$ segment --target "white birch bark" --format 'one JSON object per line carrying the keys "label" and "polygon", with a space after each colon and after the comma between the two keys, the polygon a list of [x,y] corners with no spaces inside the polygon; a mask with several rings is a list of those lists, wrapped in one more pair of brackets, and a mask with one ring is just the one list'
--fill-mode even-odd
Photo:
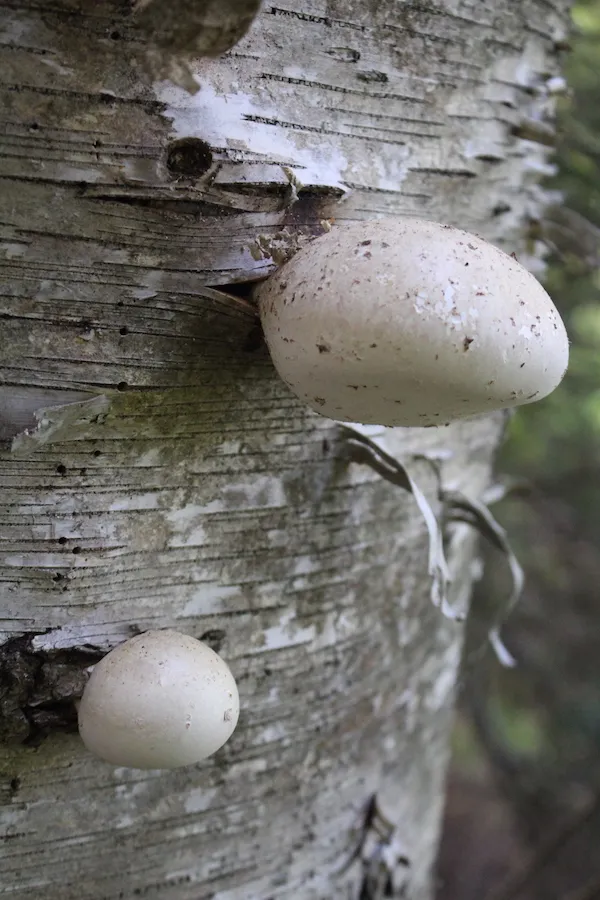
{"label": "white birch bark", "polygon": [[[339,875],[356,841],[368,798],[376,792],[411,861],[407,897],[423,900],[430,896],[461,632],[429,605],[425,530],[410,496],[402,496],[372,472],[340,460],[342,439],[336,425],[305,410],[275,376],[240,286],[265,275],[301,244],[323,232],[326,224],[383,215],[419,215],[479,232],[536,266],[539,248],[522,245],[526,220],[538,218],[546,198],[537,181],[547,168],[547,146],[517,137],[522,121],[543,120],[551,111],[545,81],[555,72],[566,28],[566,0],[308,1],[264,6],[249,32],[222,56],[200,58],[179,69],[164,45],[187,5],[172,2],[163,42],[155,8],[137,24],[126,2],[0,2],[0,895],[19,900],[320,900],[359,897],[366,867],[358,860]],[[233,739],[211,760],[174,773],[116,770],[86,754],[71,726],[87,663],[138,630],[169,626],[206,638],[229,662],[240,685],[242,716]],[[443,481],[477,497],[487,484],[502,421],[494,416],[442,429],[394,429],[385,445],[408,465],[435,503],[435,474],[427,457],[443,457]],[[455,600],[467,602],[474,544],[461,532],[451,551]],[[203,53],[237,38],[234,0],[223,3],[227,34],[191,42]]]}

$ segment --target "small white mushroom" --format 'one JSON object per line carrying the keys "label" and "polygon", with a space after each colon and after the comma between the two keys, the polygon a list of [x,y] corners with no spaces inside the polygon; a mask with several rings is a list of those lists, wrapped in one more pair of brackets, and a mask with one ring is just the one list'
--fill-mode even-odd
{"label": "small white mushroom", "polygon": [[94,754],[115,765],[144,769],[155,768],[171,769],[197,762],[211,755],[227,741],[235,729],[239,714],[239,699],[236,683],[226,663],[211,648],[192,637],[171,630],[147,631],[116,647],[96,665],[84,690],[79,709],[79,731],[84,744]]}
{"label": "small white mushroom", "polygon": [[516,406],[544,398],[559,385],[568,364],[568,338],[553,302],[538,282],[518,261],[480,238],[449,226],[406,218],[362,222],[339,226],[305,247],[255,290],[265,336],[276,369],[293,392],[317,412],[336,420],[393,426],[439,425],[495,409]]}

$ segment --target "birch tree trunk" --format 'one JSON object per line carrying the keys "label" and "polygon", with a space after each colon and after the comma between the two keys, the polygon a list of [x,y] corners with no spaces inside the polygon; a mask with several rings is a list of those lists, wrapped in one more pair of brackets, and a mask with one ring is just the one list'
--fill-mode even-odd
{"label": "birch tree trunk", "polygon": [[[343,435],[337,425],[302,408],[273,373],[247,287],[334,223],[385,216],[421,216],[475,230],[536,266],[539,248],[521,245],[525,224],[539,217],[545,198],[537,179],[546,171],[548,88],[566,30],[566,0],[442,0],[435,3],[278,0],[257,14],[252,3],[146,2],[137,18],[125,0],[0,1],[2,134],[0,141],[1,338],[0,343],[0,538],[2,769],[0,893],[16,900],[111,900],[141,896],[172,900],[376,898],[366,889],[370,850],[350,861],[372,795],[395,827],[386,857],[399,891],[416,900],[430,897],[462,628],[443,619],[429,602],[426,533],[413,500],[343,457]],[[115,769],[87,754],[74,731],[75,705],[91,663],[134,632],[169,626],[203,638],[228,659],[239,685],[243,710],[236,733],[223,750],[202,764],[168,773]],[[437,505],[433,458],[441,460],[442,481],[478,497],[485,488],[503,421],[494,416],[440,429],[389,429],[383,438]],[[466,603],[473,569],[472,537],[458,531],[451,546],[455,602]]]}

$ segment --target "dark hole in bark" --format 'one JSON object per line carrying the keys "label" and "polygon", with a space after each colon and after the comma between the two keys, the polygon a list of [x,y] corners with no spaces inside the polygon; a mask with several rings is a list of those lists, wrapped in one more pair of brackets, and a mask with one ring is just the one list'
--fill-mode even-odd
{"label": "dark hole in bark", "polygon": [[252,302],[252,292],[258,283],[258,280],[248,280],[246,281],[241,281],[215,285],[214,286],[216,290],[220,290],[229,294],[245,299],[249,302]]}
{"label": "dark hole in bark", "polygon": [[250,280],[214,285],[214,289],[223,292],[223,302],[227,303],[227,294],[231,298],[239,298],[244,301],[248,314],[256,317],[255,323],[251,325],[241,342],[241,351],[251,353],[260,350],[264,345],[264,337],[258,314],[258,308],[253,298],[252,292],[261,279]]}
{"label": "dark hole in bark", "polygon": [[357,72],[356,75],[357,79],[366,83],[379,83],[381,84],[386,83],[390,80],[385,73],[373,70],[369,70],[367,71]]}
{"label": "dark hole in bark", "polygon": [[77,731],[77,711],[73,702],[66,700],[47,703],[34,708],[27,709],[25,713],[31,730],[29,734],[22,742],[24,746],[39,747],[51,732],[73,733]]}
{"label": "dark hole in bark", "polygon": [[123,391],[127,390],[128,386],[127,382],[123,381],[117,384],[117,390],[122,392]]}
{"label": "dark hole in bark", "polygon": [[119,330],[120,335],[127,335],[129,332],[129,330],[127,326],[122,326]]}
{"label": "dark hole in bark", "polygon": [[[8,641],[0,647],[0,682],[2,686],[4,703],[0,707],[0,742],[38,746],[48,734],[54,731],[75,731],[77,727],[77,713],[74,700],[80,697],[87,679],[87,668],[105,655],[97,648],[54,650],[38,650],[33,643],[36,633],[28,633]],[[11,788],[17,791],[21,783],[11,784]]]}
{"label": "dark hole in bark", "polygon": [[61,545],[63,545],[67,543],[67,538],[63,536],[63,537],[58,538],[58,543]]}
{"label": "dark hole in bark", "polygon": [[57,473],[61,475],[65,475],[67,471],[66,466],[63,464],[59,464],[56,469]]}
{"label": "dark hole in bark", "polygon": [[243,352],[255,352],[263,346],[264,342],[264,337],[261,325],[259,323],[251,329],[246,338],[242,347]]}
{"label": "dark hole in bark", "polygon": [[210,147],[207,142],[196,138],[184,138],[170,144],[167,151],[167,169],[174,176],[198,177],[208,171],[212,164],[213,158]]}
{"label": "dark hole in bark", "polygon": [[217,653],[219,653],[224,641],[226,637],[226,632],[221,629],[212,629],[205,632],[201,635],[200,640],[208,645],[213,650]]}

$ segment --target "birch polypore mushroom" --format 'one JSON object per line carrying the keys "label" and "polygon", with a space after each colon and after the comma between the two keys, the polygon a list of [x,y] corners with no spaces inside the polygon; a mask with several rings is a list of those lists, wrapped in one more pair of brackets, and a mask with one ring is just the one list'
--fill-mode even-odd
{"label": "birch polypore mushroom", "polygon": [[235,729],[239,714],[239,699],[236,683],[226,663],[208,646],[191,637],[172,630],[147,631],[116,647],[96,665],[84,690],[79,709],[79,729],[83,742],[92,753],[115,765],[146,769],[170,769],[197,762],[211,755],[227,741]]}
{"label": "birch polypore mushroom", "polygon": [[296,395],[316,411],[337,420],[393,426],[439,425],[499,408],[511,407],[542,399],[559,385],[568,364],[568,339],[557,309],[538,281],[512,257],[478,237],[449,226],[409,218],[360,222],[338,227],[306,246],[255,290],[265,336],[277,372]]}

